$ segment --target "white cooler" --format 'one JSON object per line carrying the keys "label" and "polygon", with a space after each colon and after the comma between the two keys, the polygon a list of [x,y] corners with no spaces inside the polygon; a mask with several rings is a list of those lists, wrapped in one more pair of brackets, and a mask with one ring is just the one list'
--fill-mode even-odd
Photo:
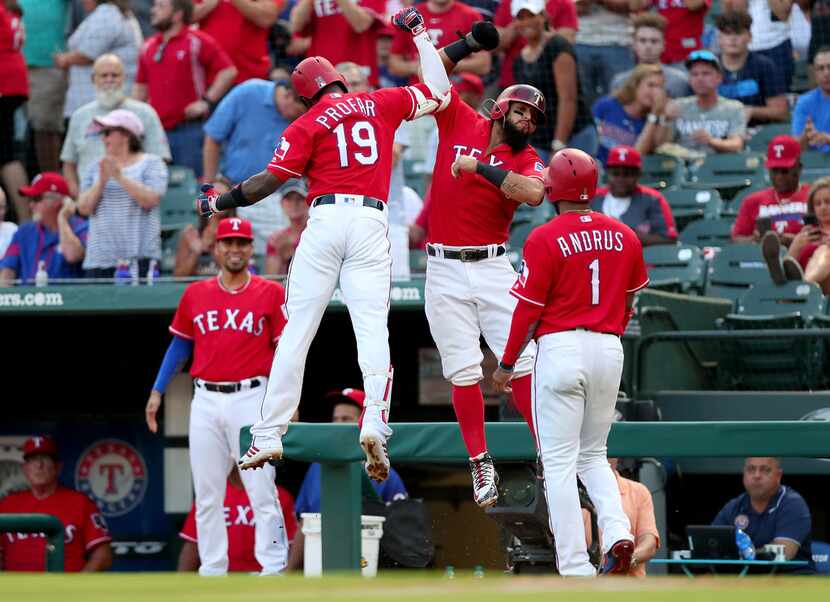
{"label": "white cooler", "polygon": [[[303,522],[302,530],[305,537],[304,552],[304,576],[309,577],[317,577],[322,576],[322,552],[321,513],[304,513],[300,515]],[[362,539],[361,544],[361,574],[365,577],[376,577],[379,552],[379,543],[383,533],[384,517],[362,515],[361,520]]]}

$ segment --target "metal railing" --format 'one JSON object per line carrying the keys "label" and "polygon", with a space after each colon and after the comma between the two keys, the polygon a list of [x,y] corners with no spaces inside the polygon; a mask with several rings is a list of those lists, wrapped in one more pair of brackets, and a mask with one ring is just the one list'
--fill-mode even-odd
{"label": "metal railing", "polygon": [[64,543],[65,531],[63,523],[56,517],[49,514],[32,514],[0,514],[0,532],[37,533],[44,533],[47,539],[45,565],[47,572],[64,572]]}

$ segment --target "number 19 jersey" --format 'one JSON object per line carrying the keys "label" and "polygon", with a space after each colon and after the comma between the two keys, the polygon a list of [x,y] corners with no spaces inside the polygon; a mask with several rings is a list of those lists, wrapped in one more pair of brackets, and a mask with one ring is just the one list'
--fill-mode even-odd
{"label": "number 19 jersey", "polygon": [[527,302],[544,308],[539,324],[534,334],[536,339],[546,334],[582,328],[596,332],[622,335],[625,325],[626,295],[649,284],[640,241],[632,230],[622,222],[599,213],[566,212],[533,231],[525,243],[522,268],[517,281],[511,290],[512,295]]}
{"label": "number 19 jersey", "polygon": [[267,170],[282,179],[305,176],[309,179],[308,203],[320,195],[336,193],[370,196],[387,202],[393,158],[393,145],[395,132],[402,122],[419,116],[419,108],[434,97],[426,85],[418,84],[413,86],[381,89],[370,93],[327,94],[288,127],[278,143]]}

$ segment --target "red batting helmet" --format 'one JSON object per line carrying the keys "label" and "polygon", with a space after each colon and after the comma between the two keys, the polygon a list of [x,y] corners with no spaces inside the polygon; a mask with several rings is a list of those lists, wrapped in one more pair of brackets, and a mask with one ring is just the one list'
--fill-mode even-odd
{"label": "red batting helmet", "polygon": [[308,100],[313,100],[321,89],[332,83],[338,83],[344,93],[348,92],[345,79],[325,57],[313,56],[305,59],[296,66],[291,76],[291,81],[295,91],[299,96]]}
{"label": "red batting helmet", "polygon": [[498,96],[490,113],[490,117],[494,120],[504,118],[507,114],[509,110],[509,105],[512,101],[527,104],[538,111],[539,123],[545,123],[546,119],[545,110],[545,98],[541,91],[532,86],[524,84],[517,84],[508,87]]}
{"label": "red batting helmet", "polygon": [[572,148],[559,150],[551,159],[544,179],[546,195],[551,202],[564,201],[579,203],[589,203],[594,196],[596,191],[598,176],[597,166],[593,158],[583,151]]}

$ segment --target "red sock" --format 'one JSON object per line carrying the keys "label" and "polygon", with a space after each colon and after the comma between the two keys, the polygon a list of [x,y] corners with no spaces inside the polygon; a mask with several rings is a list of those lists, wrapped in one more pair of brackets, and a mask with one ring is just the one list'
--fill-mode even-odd
{"label": "red sock", "polygon": [[511,380],[512,390],[513,388],[512,399],[515,407],[524,418],[536,443],[536,436],[532,416],[532,375],[529,374],[522,377]]}
{"label": "red sock", "polygon": [[470,458],[474,458],[487,450],[484,423],[484,401],[480,386],[477,383],[473,385],[463,386],[452,385],[452,401],[462,435]]}

